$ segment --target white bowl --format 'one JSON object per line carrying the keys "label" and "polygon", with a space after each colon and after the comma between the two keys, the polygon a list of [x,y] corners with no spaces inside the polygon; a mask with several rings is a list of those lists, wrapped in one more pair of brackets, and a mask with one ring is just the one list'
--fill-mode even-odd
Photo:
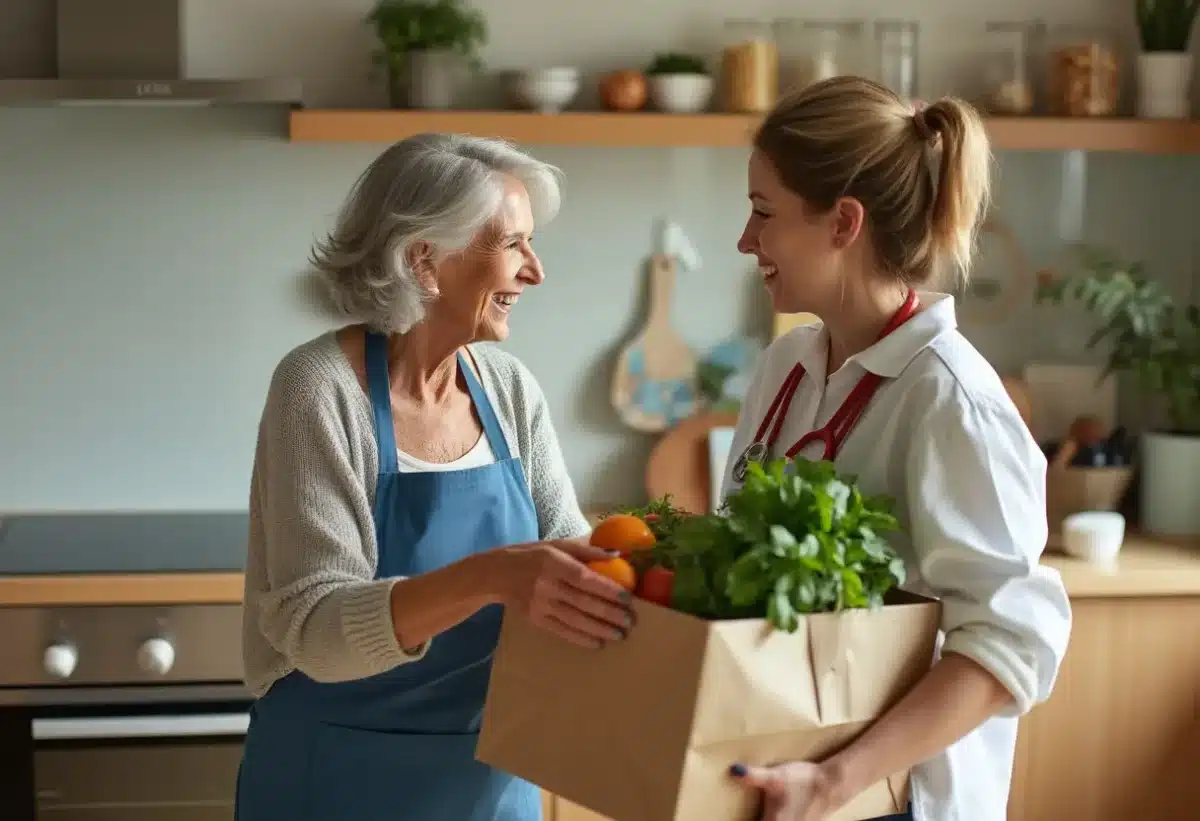
{"label": "white bowl", "polygon": [[513,79],[512,92],[517,105],[544,113],[558,113],[573,101],[580,88],[580,73],[577,68],[559,67],[533,70],[518,73]]}
{"label": "white bowl", "polygon": [[662,74],[650,76],[648,84],[648,91],[651,102],[659,110],[670,113],[697,113],[708,109],[714,90],[714,82],[711,76],[704,74]]}
{"label": "white bowl", "polygon": [[1062,527],[1063,549],[1067,554],[1101,567],[1114,568],[1125,536],[1125,519],[1120,513],[1105,511],[1088,511],[1069,515],[1063,520]]}

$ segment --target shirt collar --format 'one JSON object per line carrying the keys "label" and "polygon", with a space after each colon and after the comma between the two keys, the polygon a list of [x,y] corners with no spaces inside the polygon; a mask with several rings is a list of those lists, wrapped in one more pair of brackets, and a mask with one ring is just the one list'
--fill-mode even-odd
{"label": "shirt collar", "polygon": [[[848,362],[854,362],[865,370],[886,378],[893,378],[899,375],[920,352],[928,347],[941,335],[957,328],[954,299],[951,295],[934,292],[918,292],[922,310],[894,331],[868,348],[849,358]],[[819,379],[826,378],[827,351],[829,343],[827,331],[823,328],[813,338],[813,342],[798,357],[806,372]]]}

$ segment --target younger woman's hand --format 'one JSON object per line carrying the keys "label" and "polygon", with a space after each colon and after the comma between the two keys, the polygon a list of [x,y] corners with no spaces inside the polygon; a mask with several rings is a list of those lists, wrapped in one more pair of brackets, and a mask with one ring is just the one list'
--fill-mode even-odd
{"label": "younger woman's hand", "polygon": [[838,808],[832,786],[832,780],[819,764],[798,761],[767,767],[747,767],[736,763],[730,769],[731,775],[747,787],[761,791],[763,799],[762,821],[824,821]]}
{"label": "younger woman's hand", "polygon": [[555,540],[500,548],[497,581],[501,603],[520,612],[536,625],[580,646],[597,649],[612,641],[623,639],[633,624],[630,594],[616,583],[588,568],[586,562],[612,558],[615,553],[584,544],[579,540]]}

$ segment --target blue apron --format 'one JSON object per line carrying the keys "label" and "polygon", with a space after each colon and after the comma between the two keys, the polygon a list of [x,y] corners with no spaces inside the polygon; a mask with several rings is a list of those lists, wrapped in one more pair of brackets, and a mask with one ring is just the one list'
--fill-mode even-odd
{"label": "blue apron", "polygon": [[[297,670],[277,682],[254,705],[238,781],[236,821],[541,821],[541,793],[535,786],[476,761],[474,755],[503,611],[494,604],[433,639],[424,658],[365,679],[336,684],[318,683]],[[399,473],[390,399],[386,337],[367,334],[366,369],[380,463],[374,514],[379,555],[377,577],[413,576],[436,570],[474,553],[540,538],[536,511],[519,460],[512,457],[489,398],[460,354],[458,364],[497,462],[491,465],[445,472]]]}

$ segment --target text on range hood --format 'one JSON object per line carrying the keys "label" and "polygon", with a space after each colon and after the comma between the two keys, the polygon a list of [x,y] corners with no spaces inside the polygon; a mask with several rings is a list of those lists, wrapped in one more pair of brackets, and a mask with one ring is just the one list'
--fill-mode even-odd
{"label": "text on range hood", "polygon": [[57,77],[52,79],[0,79],[0,106],[25,105],[191,105],[280,104],[298,106],[302,104],[301,83],[292,79],[259,79],[207,80],[186,78],[184,15],[183,0],[56,0]]}

